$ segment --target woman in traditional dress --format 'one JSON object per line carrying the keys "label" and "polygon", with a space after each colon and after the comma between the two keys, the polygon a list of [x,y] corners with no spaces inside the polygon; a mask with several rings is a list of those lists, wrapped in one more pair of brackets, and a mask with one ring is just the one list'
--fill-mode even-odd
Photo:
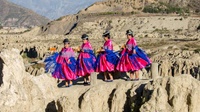
{"label": "woman in traditional dress", "polygon": [[96,58],[91,45],[89,41],[89,36],[85,34],[83,34],[81,38],[82,38],[83,43],[82,46],[81,46],[79,51],[80,51],[77,61],[77,70],[76,74],[79,76],[83,77],[84,79],[84,83],[82,84],[86,85],[90,85],[90,77],[91,73],[95,71],[95,64]]}
{"label": "woman in traditional dress", "polygon": [[[118,57],[115,52],[114,54],[113,47],[113,45],[111,40],[110,37],[110,33],[111,32],[107,31],[103,33],[103,37],[105,42],[102,48],[100,49],[99,54],[97,57],[96,66],[96,72],[103,72],[104,74],[104,81],[107,82],[112,82],[113,80],[112,72],[115,71],[115,68],[118,61]],[[106,78],[109,77],[109,79]]]}
{"label": "woman in traditional dress", "polygon": [[65,80],[66,82],[65,86],[68,87],[72,86],[73,85],[72,80],[75,80],[77,78],[76,71],[76,65],[75,54],[73,50],[70,46],[70,43],[68,39],[64,39],[63,44],[64,42],[64,46],[60,52],[61,53],[55,53],[51,56],[46,58],[45,61],[45,68],[47,72],[49,71],[51,72],[53,77],[58,79]]}
{"label": "woman in traditional dress", "polygon": [[[130,72],[130,78],[127,79],[127,81],[138,81],[139,79],[139,70],[140,70],[151,64],[151,60],[150,60],[145,52],[138,47],[135,39],[133,36],[133,31],[131,30],[127,30],[126,33],[128,41],[127,41],[125,46],[121,53],[121,57],[120,61],[119,61],[117,66],[116,69],[121,72]],[[135,73],[135,79],[133,79],[134,75]]]}

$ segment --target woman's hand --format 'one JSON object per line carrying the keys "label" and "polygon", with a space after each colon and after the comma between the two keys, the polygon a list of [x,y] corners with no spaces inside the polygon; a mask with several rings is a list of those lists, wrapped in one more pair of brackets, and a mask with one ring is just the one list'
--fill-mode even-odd
{"label": "woman's hand", "polygon": [[67,63],[70,64],[70,59],[68,59]]}
{"label": "woman's hand", "polygon": [[121,49],[126,49],[126,45],[125,44],[121,46]]}
{"label": "woman's hand", "polygon": [[83,48],[82,50],[81,47],[78,47],[77,50],[77,52],[84,52]]}
{"label": "woman's hand", "polygon": [[104,52],[105,50],[106,49],[101,49],[101,52]]}
{"label": "woman's hand", "polygon": [[80,47],[75,47],[77,48],[72,48],[74,51],[79,52],[80,52],[81,48],[80,50]]}
{"label": "woman's hand", "polygon": [[136,50],[133,50],[133,54],[136,54]]}
{"label": "woman's hand", "polygon": [[101,53],[102,51],[106,51],[102,48],[104,47],[102,47],[95,52],[97,53]]}

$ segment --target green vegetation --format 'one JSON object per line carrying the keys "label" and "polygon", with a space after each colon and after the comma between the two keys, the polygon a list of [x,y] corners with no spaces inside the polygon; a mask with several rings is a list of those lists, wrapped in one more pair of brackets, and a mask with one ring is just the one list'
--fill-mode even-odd
{"label": "green vegetation", "polygon": [[27,60],[29,63],[35,62],[39,60],[41,60],[37,57],[38,58],[32,58],[28,57],[28,54],[26,53],[22,53],[21,55],[23,59]]}
{"label": "green vegetation", "polygon": [[197,43],[199,42],[195,43],[189,43],[185,44],[186,47],[191,48],[198,48],[196,49],[200,48],[200,45]]}
{"label": "green vegetation", "polygon": [[98,15],[112,15],[119,14],[119,12],[103,12]]}
{"label": "green vegetation", "polygon": [[137,14],[137,12],[133,11],[132,10],[131,14]]}
{"label": "green vegetation", "polygon": [[189,13],[190,12],[188,8],[176,6],[175,5],[171,5],[164,3],[161,2],[157,4],[151,4],[147,6],[144,7],[143,12],[148,13],[166,13],[167,14],[174,13],[178,14],[183,15],[186,13]]}
{"label": "green vegetation", "polygon": [[192,50],[196,53],[200,53],[200,45],[198,44],[199,42],[195,43],[189,43],[185,44],[185,47],[181,49],[184,50]]}
{"label": "green vegetation", "polygon": [[44,68],[46,66],[42,63],[38,63],[31,66],[34,68],[38,68],[36,69]]}
{"label": "green vegetation", "polygon": [[148,54],[147,54],[150,58],[154,56],[155,55],[157,54],[153,53],[150,53]]}
{"label": "green vegetation", "polygon": [[200,47],[199,49],[195,49],[194,52],[196,53],[200,53]]}
{"label": "green vegetation", "polygon": [[28,58],[27,55],[27,53],[24,53],[21,55],[23,59]]}
{"label": "green vegetation", "polygon": [[[62,17],[61,17],[54,21],[60,21],[68,16],[64,16]],[[48,23],[46,24],[50,24],[52,23]]]}
{"label": "green vegetation", "polygon": [[164,29],[156,29],[152,32],[164,33],[169,33],[170,31],[166,28],[162,28]]}
{"label": "green vegetation", "polygon": [[196,9],[195,11],[196,13],[200,13],[200,9]]}
{"label": "green vegetation", "polygon": [[123,15],[121,16],[125,15],[129,15],[138,14],[138,12],[133,11],[131,12],[105,12],[97,13],[97,15]]}
{"label": "green vegetation", "polygon": [[190,50],[188,49],[190,48],[184,47],[182,48],[181,49],[181,50],[186,51]]}
{"label": "green vegetation", "polygon": [[183,29],[179,29],[175,30],[175,32],[179,33],[183,31]]}
{"label": "green vegetation", "polygon": [[139,35],[138,38],[143,38],[143,36],[141,35]]}
{"label": "green vegetation", "polygon": [[141,47],[145,49],[155,48],[158,47],[166,45],[168,45],[168,43],[166,41],[162,40],[160,41],[159,41],[152,43],[148,42],[144,43],[144,42],[139,45]]}

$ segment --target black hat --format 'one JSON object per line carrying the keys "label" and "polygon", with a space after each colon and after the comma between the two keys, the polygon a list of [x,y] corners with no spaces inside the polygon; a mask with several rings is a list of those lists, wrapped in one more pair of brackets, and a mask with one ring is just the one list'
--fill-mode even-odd
{"label": "black hat", "polygon": [[102,36],[105,37],[109,36],[110,34],[110,32],[109,31],[105,31]]}
{"label": "black hat", "polygon": [[83,34],[81,38],[84,39],[88,39],[90,37],[86,34]]}
{"label": "black hat", "polygon": [[126,35],[133,35],[133,31],[130,29],[126,31]]}
{"label": "black hat", "polygon": [[63,40],[63,43],[69,43],[69,40],[67,38]]}

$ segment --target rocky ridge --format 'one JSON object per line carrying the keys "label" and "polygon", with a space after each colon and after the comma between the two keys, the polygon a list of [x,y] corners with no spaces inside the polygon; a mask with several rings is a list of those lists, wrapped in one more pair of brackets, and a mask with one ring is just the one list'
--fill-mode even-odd
{"label": "rocky ridge", "polygon": [[143,15],[133,16],[129,15],[125,16],[111,15],[103,16],[105,15],[99,16],[94,16],[92,15],[87,17],[83,16],[74,15],[72,16],[67,16],[59,19],[59,20],[48,23],[48,25],[44,26],[41,28],[41,32],[38,33],[43,35],[52,34],[57,34],[61,35],[63,34],[68,35],[75,37],[75,35],[81,35],[82,33],[86,33],[92,36],[92,38],[98,38],[99,33],[105,32],[103,31],[105,30],[109,30],[115,34],[116,35],[113,35],[114,38],[123,36],[125,31],[128,29],[132,29],[135,33],[139,33],[159,31],[163,31],[163,33],[171,31],[181,31],[179,32],[187,31],[192,32],[197,31],[197,29],[200,23],[200,21],[199,17],[191,17],[171,16],[171,17],[167,15],[166,16],[158,15],[153,16]]}
{"label": "rocky ridge", "polygon": [[[46,25],[44,25],[41,29],[41,33],[39,34],[62,34],[66,35],[74,33],[73,32],[73,31],[82,33],[83,31],[91,33],[91,29],[88,31],[84,31],[88,29],[87,28],[82,31],[81,29],[85,27],[89,27],[93,28],[92,30],[98,29],[97,30],[97,31],[101,31],[106,29],[116,31],[120,32],[119,31],[119,29],[114,29],[117,27],[123,26],[123,24],[129,25],[128,21],[129,22],[134,23],[133,27],[137,25],[136,31],[144,31],[143,26],[139,26],[142,25],[146,23],[149,25],[157,25],[154,23],[152,23],[151,19],[155,22],[157,21],[158,23],[163,20],[161,19],[166,19],[166,25],[168,26],[163,25],[159,25],[164,27],[160,28],[157,28],[157,26],[151,26],[155,28],[153,29],[181,30],[185,30],[186,25],[191,20],[195,21],[189,26],[189,28],[193,24],[196,29],[199,25],[199,21],[198,23],[195,19],[200,17],[198,15],[196,18],[192,18],[189,16],[194,14],[192,13],[198,12],[200,4],[199,0],[188,0],[184,1],[180,0],[175,1],[169,0],[113,0],[107,0],[103,1],[97,2],[87,8],[82,10],[77,14],[64,16],[54,21],[50,22]],[[148,8],[148,6],[152,6],[150,5],[156,6],[157,10],[160,10],[157,12],[152,12],[153,14],[146,13],[142,12],[145,7],[147,11],[147,12],[151,12],[151,10],[156,10],[151,8]],[[161,18],[148,18],[148,17],[153,15],[157,15],[162,17]],[[178,28],[173,28],[174,26],[177,27],[178,25],[182,25],[183,24],[179,24],[180,20],[185,24],[184,24]],[[169,12],[162,12],[166,10],[169,10]],[[162,18],[163,15],[167,16],[163,18]],[[176,25],[169,25],[171,24],[178,24]],[[144,29],[148,31],[151,29]],[[120,28],[121,31],[124,28]],[[186,15],[183,13],[187,13]],[[197,22],[198,24],[195,23]]]}
{"label": "rocky ridge", "polygon": [[161,78],[154,80],[142,80],[138,82],[129,82],[118,80],[116,80],[112,83],[105,83],[99,80],[96,85],[83,87],[77,83],[78,84],[71,88],[59,89],[56,86],[56,80],[46,74],[36,77],[31,76],[29,73],[25,72],[25,68],[23,64],[23,58],[19,55],[19,51],[15,49],[9,50],[3,50],[0,54],[0,70],[0,74],[2,81],[0,87],[0,95],[1,93],[0,105],[1,111],[6,112],[12,111],[15,112],[24,112],[28,111],[33,112],[41,112],[45,111],[50,112],[64,112],[66,111],[71,112],[75,111],[86,112],[98,112],[100,111],[109,112],[130,111],[139,112],[137,111],[144,112],[161,111],[166,112],[172,111],[181,112],[195,112],[200,111],[198,107],[199,102],[200,98],[198,94],[200,91],[200,82],[189,75],[184,75],[173,77],[169,77]]}
{"label": "rocky ridge", "polygon": [[95,3],[89,7],[80,11],[81,14],[94,13],[110,12],[114,12],[118,13],[119,12],[125,12],[123,13],[130,12],[134,13],[136,12],[140,12],[147,6],[148,6],[152,4],[159,5],[161,3],[169,4],[169,5],[178,7],[182,7],[182,8],[186,7],[195,12],[199,13],[199,6],[200,2],[197,0],[175,0],[177,1],[169,0],[107,0],[103,1]]}
{"label": "rocky ridge", "polygon": [[[33,30],[19,34],[12,34],[4,32],[0,37],[0,94],[2,97],[0,100],[0,107],[2,111],[18,111],[27,112],[25,111],[41,112],[45,111],[50,112],[78,111],[83,112],[87,111],[94,112],[101,110],[105,112],[131,111],[150,112],[154,111],[169,112],[196,112],[200,111],[198,107],[199,101],[199,94],[200,64],[199,59],[200,55],[199,36],[200,38],[199,30],[200,20],[198,16],[194,16],[160,15],[146,15],[134,16],[130,14],[98,13],[100,14],[81,14],[63,17],[40,28],[34,28]],[[49,48],[56,47],[58,52],[63,46],[62,42],[64,38],[69,38],[71,42],[71,46],[77,48],[81,43],[80,36],[84,33],[89,34],[92,45],[95,50],[99,49],[100,45],[103,45],[102,33],[106,30],[110,30],[114,44],[115,51],[119,50],[121,45],[125,43],[126,39],[125,32],[128,28],[134,30],[134,35],[139,46],[144,49],[153,61],[159,64],[159,79],[151,80],[151,73],[148,67],[140,71],[140,76],[141,80],[138,82],[126,82],[121,79],[116,80],[112,83],[106,83],[97,79],[97,84],[87,87],[82,86],[82,80],[75,81],[73,87],[69,88],[57,88],[58,82],[49,75],[44,73],[44,68],[43,61],[46,55],[50,54]],[[187,1],[176,1],[186,3]],[[17,48],[18,50],[11,48]]]}
{"label": "rocky ridge", "polygon": [[[178,31],[175,33],[170,33],[174,31],[164,30],[166,29],[160,30],[156,30],[152,32],[136,32],[135,37],[138,43],[139,47],[143,48],[153,61],[159,63],[159,68],[160,76],[174,76],[182,74],[191,74],[197,78],[199,77],[199,63],[197,60],[199,56],[199,45],[198,45],[200,34],[192,27],[189,28],[192,30],[188,33],[186,29],[190,27],[185,27],[185,31]],[[0,36],[0,49],[6,48],[10,48],[14,47],[20,50],[20,54],[23,56],[25,65],[26,65],[26,70],[33,75],[36,76],[44,72],[44,65],[42,61],[50,52],[49,48],[56,47],[58,52],[63,46],[62,42],[64,38],[69,38],[71,42],[71,46],[75,48],[81,45],[80,35],[71,34],[66,36],[62,35],[46,35],[42,36],[40,35],[36,35],[40,28],[36,28],[23,34],[18,35],[4,34]],[[120,50],[120,46],[127,41],[125,37],[124,32],[115,32],[111,30],[112,39],[114,44],[114,50],[116,51]],[[99,49],[99,43],[103,43],[103,39],[99,36],[102,33],[97,31],[93,30],[97,34],[90,34],[90,41],[94,49],[95,50]],[[144,75],[146,75],[142,77],[147,79],[150,74],[148,69],[142,71]],[[93,28],[88,27],[88,30],[91,30]],[[145,24],[144,27],[148,27]],[[150,29],[153,30],[153,28]]]}
{"label": "rocky ridge", "polygon": [[[41,112],[45,110],[47,104],[56,97],[56,94],[53,92],[59,90],[56,86],[56,80],[52,79],[49,75],[44,75],[36,77],[30,75],[29,73],[25,72],[25,67],[23,63],[23,58],[19,55],[19,51],[15,49],[10,49],[12,50],[5,50],[1,51],[0,56],[1,62],[0,62],[2,66],[1,66],[0,70],[2,82],[0,86],[1,99],[0,100],[0,107],[2,112],[10,112],[8,111],[19,112],[17,111],[25,112],[29,111],[36,112],[41,111]],[[52,83],[46,83],[47,80]]]}

